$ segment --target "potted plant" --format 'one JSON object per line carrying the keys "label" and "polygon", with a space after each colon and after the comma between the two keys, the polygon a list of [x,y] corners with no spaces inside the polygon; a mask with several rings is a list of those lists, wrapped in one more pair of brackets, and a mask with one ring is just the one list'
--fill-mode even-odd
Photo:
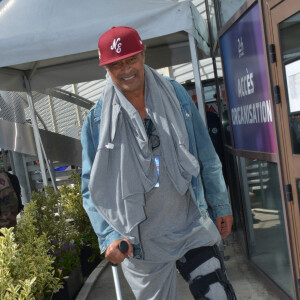
{"label": "potted plant", "polygon": [[51,299],[54,292],[58,291],[62,286],[59,278],[55,276],[55,271],[53,265],[54,261],[54,257],[48,255],[49,247],[47,236],[44,234],[39,234],[36,224],[36,220],[29,215],[20,221],[18,225],[18,229],[15,234],[12,227],[11,229],[4,228],[0,229],[0,299]]}
{"label": "potted plant", "polygon": [[83,273],[86,278],[100,261],[100,253],[97,236],[94,232],[88,217],[82,205],[80,176],[73,172],[72,177],[74,184],[61,186],[59,193],[55,191],[50,187],[45,187],[44,192],[33,193],[32,199],[27,205],[21,219],[18,223],[16,233],[11,230],[3,229],[0,239],[0,299],[51,299],[55,300],[62,299],[74,299],[83,283],[81,264],[83,268]]}
{"label": "potted plant", "polygon": [[45,187],[45,191],[33,194],[32,198],[25,210],[24,215],[29,214],[36,220],[37,228],[39,233],[43,234],[47,237],[49,248],[48,255],[54,258],[53,266],[55,271],[55,276],[63,280],[64,288],[54,295],[52,299],[73,299],[83,284],[83,279],[80,266],[80,245],[75,241],[78,241],[78,233],[74,225],[65,215],[59,201],[60,197],[60,193],[55,191],[50,187]]}
{"label": "potted plant", "polygon": [[79,174],[73,172],[71,176],[73,183],[72,185],[63,185],[60,189],[60,196],[59,200],[64,216],[73,222],[74,228],[77,233],[77,241],[81,246],[81,263],[82,273],[84,277],[87,277],[91,272],[99,263],[102,258],[100,255],[100,252],[97,235],[95,234],[87,214],[83,207],[83,201],[81,193],[81,180]]}

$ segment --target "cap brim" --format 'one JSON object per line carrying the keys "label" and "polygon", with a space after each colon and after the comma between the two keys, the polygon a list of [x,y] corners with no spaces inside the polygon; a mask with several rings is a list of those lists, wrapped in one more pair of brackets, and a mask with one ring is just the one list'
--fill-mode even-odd
{"label": "cap brim", "polygon": [[123,59],[133,56],[143,51],[144,49],[137,51],[123,56],[121,57],[116,57],[116,58],[104,61],[99,60],[101,61],[100,62],[99,66],[104,66],[111,63],[122,60]]}

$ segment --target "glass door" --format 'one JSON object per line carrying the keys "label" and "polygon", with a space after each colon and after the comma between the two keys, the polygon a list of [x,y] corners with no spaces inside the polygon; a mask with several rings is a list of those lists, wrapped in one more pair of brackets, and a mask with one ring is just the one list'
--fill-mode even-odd
{"label": "glass door", "polygon": [[294,271],[298,281],[300,277],[300,212],[299,208],[300,186],[300,37],[300,0],[285,0],[269,11],[271,23],[271,31],[273,42],[275,46],[276,61],[271,64],[272,71],[273,85],[280,87],[275,89],[281,98],[276,105],[278,131],[280,138],[280,145],[286,193],[287,207],[288,216],[294,260]]}

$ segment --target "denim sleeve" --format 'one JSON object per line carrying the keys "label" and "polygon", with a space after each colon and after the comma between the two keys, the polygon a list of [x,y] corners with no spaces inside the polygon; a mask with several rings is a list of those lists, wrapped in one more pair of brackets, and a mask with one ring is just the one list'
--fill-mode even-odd
{"label": "denim sleeve", "polygon": [[228,194],[223,175],[222,170],[222,166],[219,158],[215,151],[215,150],[207,130],[201,117],[200,114],[191,98],[190,103],[192,116],[192,120],[194,129],[196,144],[200,166],[202,182],[203,182],[206,200],[209,205],[213,211],[213,217],[216,218],[232,214],[232,210],[229,201]]}
{"label": "denim sleeve", "polygon": [[222,166],[219,158],[215,151],[214,147],[205,125],[196,106],[191,98],[183,87],[175,81],[172,83],[175,88],[177,95],[180,94],[189,104],[191,111],[193,127],[197,150],[198,158],[200,166],[201,178],[203,185],[205,194],[205,198],[208,204],[211,208],[214,219],[222,216],[231,215],[232,211],[229,201],[228,194],[222,171]]}
{"label": "denim sleeve", "polygon": [[90,179],[90,175],[97,148],[95,141],[95,136],[99,133],[97,129],[99,125],[93,124],[93,109],[87,116],[83,125],[81,134],[82,152],[82,186],[83,206],[86,211],[88,215],[92,225],[95,232],[98,237],[100,248],[101,253],[104,253],[108,245],[115,240],[123,238],[119,233],[112,229],[102,217],[96,209],[90,195],[89,189],[88,187]]}

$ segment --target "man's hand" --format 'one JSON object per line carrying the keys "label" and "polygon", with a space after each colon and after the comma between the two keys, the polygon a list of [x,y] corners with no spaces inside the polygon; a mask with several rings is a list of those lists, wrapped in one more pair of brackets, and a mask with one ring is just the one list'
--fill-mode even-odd
{"label": "man's hand", "polygon": [[[133,257],[133,247],[129,241],[130,240],[124,239],[118,239],[109,244],[105,252],[105,256],[110,262],[114,264],[118,264],[124,261],[124,260],[128,255],[131,257]],[[123,254],[120,250],[119,247],[119,242],[123,240],[127,242],[129,247],[127,252]]]}
{"label": "man's hand", "polygon": [[231,215],[226,215],[228,216],[223,216],[216,219],[216,225],[222,238],[224,238],[228,236],[230,234],[233,222],[233,216]]}

